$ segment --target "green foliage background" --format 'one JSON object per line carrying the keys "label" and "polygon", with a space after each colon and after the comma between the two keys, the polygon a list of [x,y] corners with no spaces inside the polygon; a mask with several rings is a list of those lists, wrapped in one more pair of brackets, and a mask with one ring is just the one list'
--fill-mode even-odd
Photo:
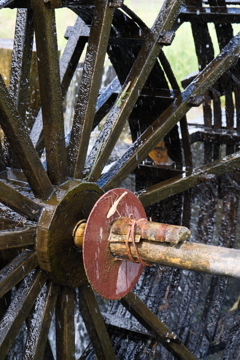
{"label": "green foliage background", "polygon": [[[163,48],[169,60],[172,68],[179,82],[188,75],[198,70],[197,60],[196,58],[194,46],[191,33],[191,28],[189,23],[185,23],[180,27],[176,33],[176,36],[171,46]],[[141,19],[150,27],[152,26],[157,15],[162,5],[162,1],[156,0],[125,0],[124,3],[126,5],[136,12]],[[56,18],[59,47],[63,49],[67,40],[64,39],[64,34],[67,27],[74,24],[76,17],[74,13],[67,9],[61,9],[56,11]],[[16,12],[16,10],[4,9],[0,11],[0,21],[1,25],[0,30],[0,38],[13,38],[14,34],[14,27]],[[215,55],[217,55],[219,51],[216,38],[213,24],[209,25],[212,38],[215,45]],[[239,27],[236,26],[235,32],[237,32]]]}

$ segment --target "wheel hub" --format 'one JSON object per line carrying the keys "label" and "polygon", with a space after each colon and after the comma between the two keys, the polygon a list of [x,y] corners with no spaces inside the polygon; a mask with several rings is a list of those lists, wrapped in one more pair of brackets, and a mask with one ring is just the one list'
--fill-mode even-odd
{"label": "wheel hub", "polygon": [[46,203],[45,207],[40,217],[37,234],[36,248],[40,266],[43,270],[47,271],[50,277],[53,281],[65,286],[76,287],[80,285],[86,278],[82,260],[82,251],[74,245],[72,234],[74,228],[79,220],[87,218],[95,203],[103,193],[101,189],[96,184],[74,181],[70,181],[57,188],[56,191]]}

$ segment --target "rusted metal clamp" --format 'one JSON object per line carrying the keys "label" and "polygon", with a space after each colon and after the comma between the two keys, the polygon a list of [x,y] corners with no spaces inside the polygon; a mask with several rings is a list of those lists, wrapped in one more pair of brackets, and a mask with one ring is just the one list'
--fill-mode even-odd
{"label": "rusted metal clamp", "polygon": [[159,44],[164,45],[166,46],[171,45],[172,42],[175,36],[175,32],[173,31],[165,31],[161,32],[161,33],[159,37]]}
{"label": "rusted metal clamp", "polygon": [[118,8],[122,6],[123,5],[123,1],[125,0],[110,0],[109,2],[109,6],[112,8]]}

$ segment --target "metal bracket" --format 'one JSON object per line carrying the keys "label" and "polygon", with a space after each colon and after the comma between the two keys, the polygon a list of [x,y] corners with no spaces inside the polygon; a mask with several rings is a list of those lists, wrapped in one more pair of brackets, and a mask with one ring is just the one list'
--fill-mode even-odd
{"label": "metal bracket", "polygon": [[123,5],[123,1],[125,0],[110,0],[109,2],[109,6],[112,8],[118,8],[122,6]]}
{"label": "metal bracket", "polygon": [[175,32],[173,31],[163,31],[160,35],[159,40],[159,44],[167,46],[167,45],[171,45],[172,42],[175,36]]}
{"label": "metal bracket", "polygon": [[200,106],[203,102],[205,98],[203,95],[197,95],[199,96],[194,96],[190,97],[189,102],[188,100],[188,105],[193,106],[191,107],[196,107]]}

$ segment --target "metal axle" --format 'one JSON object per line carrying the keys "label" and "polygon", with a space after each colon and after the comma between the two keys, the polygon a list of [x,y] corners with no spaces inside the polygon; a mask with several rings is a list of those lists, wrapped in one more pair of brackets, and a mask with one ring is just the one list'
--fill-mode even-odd
{"label": "metal axle", "polygon": [[[197,243],[186,241],[190,236],[190,231],[185,227],[152,222],[145,219],[137,220],[126,217],[121,217],[114,221],[110,228],[109,235],[109,247],[111,253],[115,258],[132,260],[129,257],[129,250],[133,261],[138,262],[140,257],[143,262],[149,264],[157,264],[195,271],[224,276],[240,278],[240,251],[238,250]],[[85,226],[85,221],[81,221],[75,230],[74,241],[76,246],[81,247]],[[134,245],[129,233],[134,220],[136,223],[134,230]],[[129,244],[127,248],[126,243]]]}
{"label": "metal axle", "polygon": [[[190,231],[186,228],[180,226],[168,225],[150,222],[145,219],[142,223],[136,220],[135,233],[135,245],[129,236],[129,232],[133,219],[125,218],[120,218],[113,223],[110,231],[109,242],[110,250],[113,256],[122,259],[129,259],[129,250],[134,261],[138,261],[139,256],[144,263],[153,264],[157,264],[179,268],[188,270],[197,271],[218,275],[240,278],[240,251],[238,250],[184,241],[190,236]],[[169,242],[169,234],[174,237]],[[162,236],[159,238],[159,233]],[[125,245],[128,241],[128,246]]]}

